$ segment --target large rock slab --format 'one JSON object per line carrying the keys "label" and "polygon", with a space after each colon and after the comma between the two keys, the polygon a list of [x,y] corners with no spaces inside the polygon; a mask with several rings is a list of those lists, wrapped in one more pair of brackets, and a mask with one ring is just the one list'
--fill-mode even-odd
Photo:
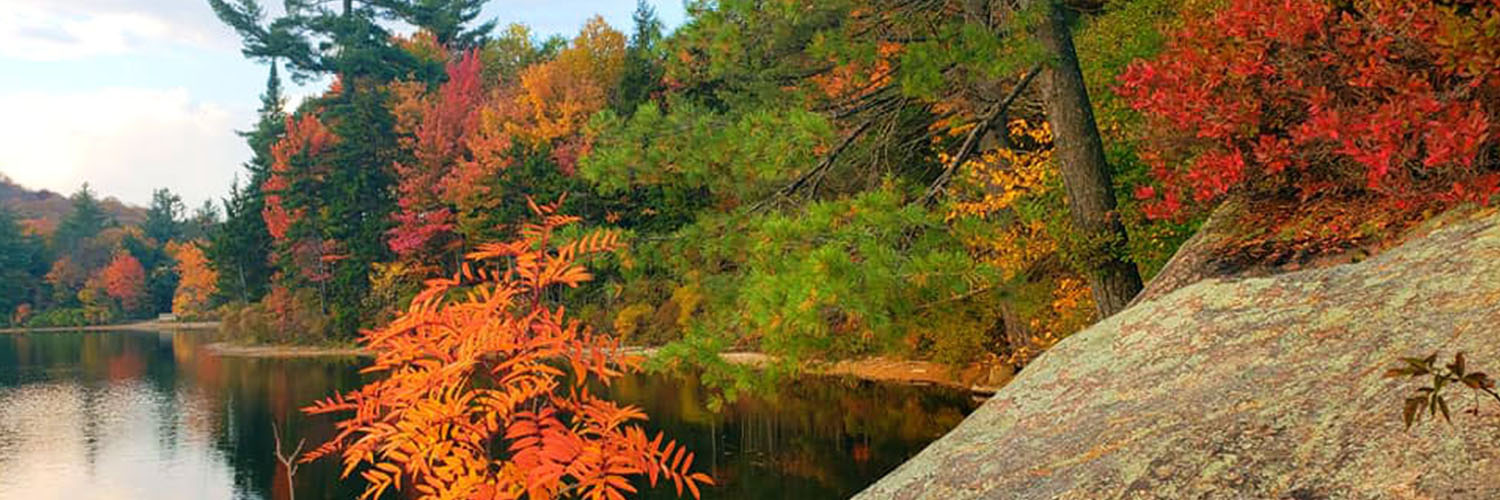
{"label": "large rock slab", "polygon": [[1282,498],[1500,498],[1500,411],[1492,401],[1478,401],[1481,415],[1459,414],[1476,404],[1465,393],[1454,391],[1454,425],[1428,421],[1406,432],[1399,417],[1401,401],[1418,383],[1381,377],[1400,357],[1465,351],[1472,367],[1500,377],[1500,216],[1486,212],[1467,216],[1363,262],[1264,278],[1202,281],[1137,305],[1069,338],[1038,359],[956,429],[855,498],[945,499]]}

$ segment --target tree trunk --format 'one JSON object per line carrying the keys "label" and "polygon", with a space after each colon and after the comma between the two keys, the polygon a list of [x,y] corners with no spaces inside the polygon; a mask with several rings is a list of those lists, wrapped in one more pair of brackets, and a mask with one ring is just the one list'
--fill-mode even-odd
{"label": "tree trunk", "polygon": [[1086,270],[1100,320],[1123,309],[1142,288],[1142,281],[1136,266],[1125,259],[1119,250],[1125,247],[1127,235],[1117,213],[1110,168],[1105,159],[1100,136],[1075,52],[1066,13],[1058,0],[1040,0],[1047,2],[1048,16],[1038,27],[1036,34],[1051,59],[1043,74],[1046,110],[1054,136],[1054,157],[1062,174],[1073,224],[1088,246],[1089,258],[1097,267]]}

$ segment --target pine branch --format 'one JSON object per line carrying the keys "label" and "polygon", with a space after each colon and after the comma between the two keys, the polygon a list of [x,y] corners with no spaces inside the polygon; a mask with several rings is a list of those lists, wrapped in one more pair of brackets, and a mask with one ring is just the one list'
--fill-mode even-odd
{"label": "pine branch", "polygon": [[922,204],[929,206],[936,202],[937,198],[946,191],[946,186],[958,168],[974,153],[980,138],[998,121],[1004,116],[1008,109],[1017,99],[1028,85],[1040,72],[1042,68],[1041,63],[1036,63],[1031,68],[1014,87],[1009,95],[977,122],[964,141],[958,152],[948,164],[941,175],[935,180],[921,199]]}

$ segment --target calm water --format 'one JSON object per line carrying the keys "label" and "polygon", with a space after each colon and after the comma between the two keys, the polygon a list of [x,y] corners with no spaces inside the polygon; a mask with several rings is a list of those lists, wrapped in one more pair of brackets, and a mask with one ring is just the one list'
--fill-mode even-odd
{"label": "calm water", "polygon": [[[332,432],[327,419],[304,419],[296,409],[314,399],[361,385],[358,360],[221,358],[202,351],[212,336],[200,333],[101,332],[0,335],[0,499],[240,499],[285,498],[286,476],[275,460],[272,424],[277,422],[291,447],[294,435],[315,445]],[[939,389],[886,385],[840,379],[808,378],[781,384],[778,394],[743,398],[714,413],[707,408],[710,394],[690,376],[640,375],[620,381],[612,391],[614,399],[640,405],[653,417],[647,426],[664,431],[698,452],[700,468],[710,471],[721,486],[704,491],[704,499],[845,498],[878,478],[956,424],[975,406],[967,394]],[[361,485],[338,481],[336,463],[307,464],[296,475],[298,499],[355,497]],[[676,498],[669,487],[648,492],[647,498]]]}

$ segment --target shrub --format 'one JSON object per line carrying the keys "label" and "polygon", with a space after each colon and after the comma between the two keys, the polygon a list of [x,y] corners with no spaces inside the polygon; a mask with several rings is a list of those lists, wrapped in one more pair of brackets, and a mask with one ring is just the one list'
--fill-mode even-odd
{"label": "shrub", "polygon": [[663,477],[698,496],[698,484],[712,484],[707,475],[691,472],[693,454],[631,423],[647,417],[638,408],[618,405],[591,395],[586,385],[593,380],[606,385],[636,364],[620,355],[617,340],[592,331],[546,300],[559,285],[572,288],[593,278],[575,259],[617,248],[617,234],[599,231],[557,246],[553,230],[579,219],[555,214],[557,205],[532,206],[542,222],[525,226],[518,241],[480,245],[451,279],[431,279],[402,315],[383,327],[363,334],[360,341],[377,356],[366,372],[387,374],[360,389],[324,400],[304,409],[308,414],[351,414],[337,424],[338,436],[302,458],[306,461],[341,453],[346,475],[363,464],[368,496],[377,496],[392,486],[421,498],[518,498],[547,499],[568,496],[616,499],[636,490],[626,478],[644,475],[653,486]]}
{"label": "shrub", "polygon": [[1210,12],[1189,11],[1158,57],[1133,63],[1123,75],[1117,92],[1149,119],[1143,155],[1159,185],[1141,187],[1136,194],[1152,217],[1174,217],[1188,204],[1215,201],[1231,191],[1247,191],[1259,197],[1295,195],[1301,200],[1336,192],[1377,195],[1400,206],[1435,198],[1485,201],[1500,187],[1496,143],[1500,128],[1500,3],[1493,0],[1438,2],[1418,0],[1289,0],[1283,1],[1231,0],[1226,7]]}
{"label": "shrub", "polygon": [[89,324],[86,312],[81,308],[59,308],[44,310],[33,315],[27,320],[26,326],[36,328],[84,326]]}

